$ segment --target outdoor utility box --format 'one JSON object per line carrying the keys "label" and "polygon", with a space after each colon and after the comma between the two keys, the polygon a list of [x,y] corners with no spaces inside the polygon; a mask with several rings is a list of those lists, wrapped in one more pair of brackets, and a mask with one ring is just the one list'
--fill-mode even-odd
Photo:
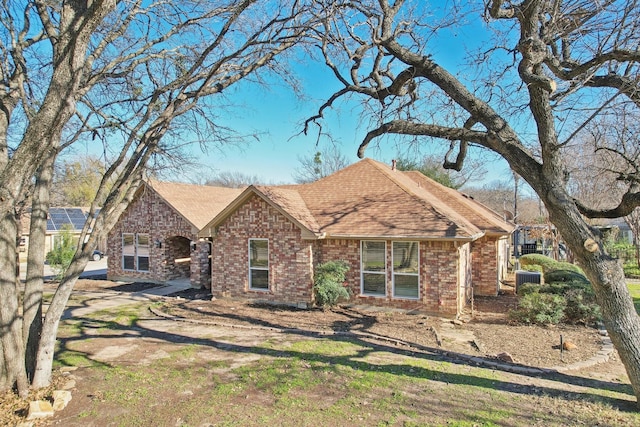
{"label": "outdoor utility box", "polygon": [[535,272],[522,270],[518,270],[515,272],[516,286],[516,295],[520,286],[525,283],[529,283],[542,284],[542,272]]}

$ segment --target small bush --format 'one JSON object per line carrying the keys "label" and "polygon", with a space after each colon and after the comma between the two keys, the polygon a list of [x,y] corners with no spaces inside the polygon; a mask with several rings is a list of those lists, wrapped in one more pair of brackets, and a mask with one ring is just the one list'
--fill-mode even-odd
{"label": "small bush", "polygon": [[574,264],[567,262],[555,262],[555,264],[550,265],[550,269],[546,271],[549,271],[547,272],[556,271],[568,271],[576,273],[584,277],[584,273],[580,267]]}
{"label": "small bush", "polygon": [[321,306],[333,306],[337,304],[339,300],[343,299],[348,300],[350,297],[349,289],[343,286],[349,266],[343,261],[330,261],[316,266],[314,278],[314,291],[317,304]]}
{"label": "small bush", "polygon": [[624,273],[626,277],[636,278],[640,277],[640,267],[636,266],[638,265],[634,263],[628,263],[630,264],[625,264],[623,268],[624,269]]}
{"label": "small bush", "polygon": [[577,323],[592,324],[601,320],[601,314],[599,306],[595,302],[593,296],[585,295],[585,292],[581,289],[570,289],[564,295],[567,304],[564,313],[564,321],[571,323]]}
{"label": "small bush", "polygon": [[554,269],[550,267],[558,263],[554,259],[540,254],[528,254],[520,257],[519,260],[520,264],[523,268],[534,265],[539,265],[545,271]]}
{"label": "small bush", "polygon": [[543,267],[537,264],[533,264],[531,265],[522,266],[522,270],[532,272],[536,272],[543,273]]}
{"label": "small bush", "polygon": [[71,225],[65,224],[61,229],[59,237],[56,242],[54,248],[46,254],[46,261],[56,273],[58,279],[60,279],[69,266],[76,251],[76,243],[72,233]]}
{"label": "small bush", "polygon": [[558,324],[564,315],[564,310],[567,304],[565,298],[559,295],[543,293],[533,292],[521,298],[518,305],[518,308],[509,312],[510,319],[520,323],[545,325],[550,324]]}
{"label": "small bush", "polygon": [[557,270],[548,271],[544,275],[544,279],[545,283],[562,282],[573,282],[585,284],[590,284],[589,280],[581,273],[569,270],[563,270],[559,269]]}
{"label": "small bush", "polygon": [[519,286],[517,292],[519,296],[524,296],[529,294],[534,293],[540,292],[541,288],[541,285],[536,283],[523,283],[523,284]]}

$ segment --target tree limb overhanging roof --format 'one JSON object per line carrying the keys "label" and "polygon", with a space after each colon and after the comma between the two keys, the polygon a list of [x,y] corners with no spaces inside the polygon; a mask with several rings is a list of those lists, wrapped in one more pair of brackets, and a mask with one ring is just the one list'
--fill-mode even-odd
{"label": "tree limb overhanging roof", "polygon": [[371,159],[364,159],[329,176],[308,184],[277,186],[250,186],[201,230],[200,237],[208,237],[214,235],[213,229],[219,225],[241,205],[254,196],[261,198],[300,227],[305,238],[400,238],[430,240],[459,240],[472,241],[484,235],[508,235],[513,229],[513,225],[501,219],[497,213],[456,191],[443,186],[417,172],[403,172]]}

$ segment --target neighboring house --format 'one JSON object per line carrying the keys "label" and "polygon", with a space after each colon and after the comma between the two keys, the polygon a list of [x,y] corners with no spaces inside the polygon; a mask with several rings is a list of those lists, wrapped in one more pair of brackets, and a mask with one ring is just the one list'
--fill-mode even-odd
{"label": "neighboring house", "polygon": [[109,233],[107,241],[108,263],[107,277],[111,280],[123,280],[153,282],[164,282],[176,279],[189,279],[193,286],[208,286],[211,267],[209,258],[210,244],[205,241],[198,242],[197,234],[200,229],[241,193],[242,189],[236,189],[164,182],[151,180],[143,184],[126,210]]}
{"label": "neighboring house", "polygon": [[[74,237],[78,238],[84,226],[88,213],[88,209],[77,207],[53,207],[49,209],[47,216],[47,226],[44,250],[45,254],[52,250],[61,237],[60,234],[63,229],[68,228],[71,233]],[[22,228],[22,237],[20,243],[20,256],[22,260],[26,260],[26,256],[29,244],[29,231],[31,214],[28,212],[22,216],[21,220]]]}
{"label": "neighboring house", "polygon": [[469,303],[473,294],[496,295],[507,266],[509,236],[514,226],[503,220],[500,215],[462,194],[435,182],[418,172],[403,172],[368,158],[320,180],[307,184],[284,186],[250,186],[209,222],[198,235],[212,241],[212,263],[211,292],[216,297],[233,297],[307,306],[313,303],[313,279],[315,266],[326,261],[343,260],[349,264],[346,285],[351,289],[353,303],[421,310],[446,315],[458,315]]}

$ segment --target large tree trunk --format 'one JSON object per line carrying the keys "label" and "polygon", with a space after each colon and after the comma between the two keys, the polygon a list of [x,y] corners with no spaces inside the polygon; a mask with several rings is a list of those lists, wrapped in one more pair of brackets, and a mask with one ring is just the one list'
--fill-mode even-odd
{"label": "large tree trunk", "polygon": [[632,298],[628,290],[621,262],[606,254],[603,246],[583,219],[576,206],[566,194],[550,192],[546,192],[544,201],[553,223],[563,237],[593,286],[597,301],[602,311],[605,326],[626,370],[639,405],[640,405],[640,316],[636,313]]}

